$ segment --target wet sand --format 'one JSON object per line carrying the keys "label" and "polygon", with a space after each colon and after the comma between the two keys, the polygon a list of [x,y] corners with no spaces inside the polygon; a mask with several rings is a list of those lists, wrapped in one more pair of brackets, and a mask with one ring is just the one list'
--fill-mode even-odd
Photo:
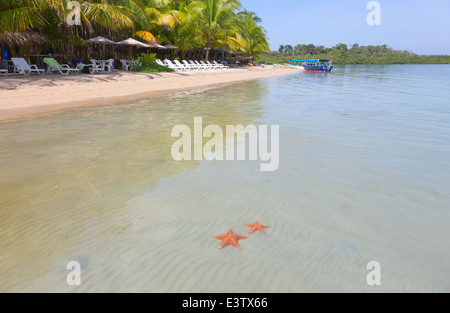
{"label": "wet sand", "polygon": [[0,121],[22,118],[61,109],[78,107],[114,101],[129,100],[156,94],[223,85],[256,79],[293,73],[296,69],[276,68],[271,66],[263,68],[258,67],[243,69],[237,69],[193,71],[170,73],[137,73],[118,71],[111,73],[88,75],[83,74],[66,76],[55,74],[51,74],[43,76],[33,75],[28,76],[18,75],[10,75],[6,77],[0,77]]}

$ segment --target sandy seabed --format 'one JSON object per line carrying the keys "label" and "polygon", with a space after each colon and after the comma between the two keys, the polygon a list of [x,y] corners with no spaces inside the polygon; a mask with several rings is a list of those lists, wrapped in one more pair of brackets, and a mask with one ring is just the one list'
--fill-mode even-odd
{"label": "sandy seabed", "polygon": [[139,73],[119,71],[109,73],[89,75],[81,74],[65,76],[58,74],[50,74],[41,76],[34,74],[29,76],[19,75],[0,76],[0,121],[21,118],[56,110],[98,104],[103,102],[120,101],[147,96],[154,94],[202,88],[221,85],[293,73],[295,69],[266,66],[241,69],[207,70],[199,71],[187,71],[171,73]]}

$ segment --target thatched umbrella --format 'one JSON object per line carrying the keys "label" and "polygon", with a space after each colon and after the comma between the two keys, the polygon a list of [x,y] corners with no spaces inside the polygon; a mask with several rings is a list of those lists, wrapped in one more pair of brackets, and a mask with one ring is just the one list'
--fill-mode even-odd
{"label": "thatched umbrella", "polygon": [[131,58],[132,54],[132,47],[135,46],[141,48],[150,48],[151,46],[147,44],[143,43],[132,38],[128,38],[128,39],[118,42],[119,45],[127,45],[130,47],[129,50],[129,58]]}
{"label": "thatched umbrella", "polygon": [[[41,33],[30,30],[16,32],[0,31],[0,48],[5,44],[9,45],[14,52],[14,46],[18,46],[17,55],[20,56],[22,55],[22,47],[27,46],[36,48],[38,46],[44,45],[50,43],[50,39],[48,36]],[[40,66],[39,62],[37,62]]]}
{"label": "thatched umbrella", "polygon": [[35,46],[50,43],[50,38],[46,35],[30,30],[25,31],[17,32],[0,31],[0,43],[5,43],[10,45],[27,46]]}
{"label": "thatched umbrella", "polygon": [[96,44],[100,44],[102,47],[102,56],[104,56],[106,54],[105,49],[105,45],[117,45],[118,43],[109,39],[100,36],[86,40],[87,43]]}
{"label": "thatched umbrella", "polygon": [[88,40],[85,41],[89,43],[106,44],[117,44],[117,42],[115,42],[106,38],[99,36],[98,37],[92,38]]}
{"label": "thatched umbrella", "polygon": [[160,49],[162,50],[166,50],[169,49],[164,46],[160,45],[156,43],[148,43],[148,45],[152,48]]}
{"label": "thatched umbrella", "polygon": [[172,45],[168,44],[164,46],[168,49],[178,49],[179,47]]}

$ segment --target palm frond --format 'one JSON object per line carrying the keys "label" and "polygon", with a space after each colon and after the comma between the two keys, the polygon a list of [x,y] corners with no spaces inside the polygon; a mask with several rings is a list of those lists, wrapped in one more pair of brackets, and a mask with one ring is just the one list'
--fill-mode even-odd
{"label": "palm frond", "polygon": [[118,6],[101,3],[94,3],[84,2],[82,5],[84,13],[88,19],[92,22],[108,27],[112,29],[116,29],[133,28],[134,25],[129,9],[123,6]]}
{"label": "palm frond", "polygon": [[9,31],[23,31],[29,28],[38,28],[46,25],[47,21],[42,15],[38,8],[22,7],[18,8],[12,9],[0,12],[0,30]]}
{"label": "palm frond", "polygon": [[156,43],[157,41],[156,37],[151,33],[147,31],[137,31],[134,35],[148,42],[152,43]]}

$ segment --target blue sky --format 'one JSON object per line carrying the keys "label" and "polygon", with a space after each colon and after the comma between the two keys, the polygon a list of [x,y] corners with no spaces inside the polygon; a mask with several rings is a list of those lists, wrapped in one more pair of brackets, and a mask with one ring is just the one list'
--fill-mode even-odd
{"label": "blue sky", "polygon": [[450,0],[379,0],[381,7],[381,26],[368,26],[367,21],[367,15],[371,12],[366,8],[369,0],[269,0],[240,0],[245,9],[255,12],[263,21],[263,25],[267,30],[272,50],[277,50],[281,44],[290,44],[294,46],[300,43],[320,45],[331,47],[341,42],[351,45],[355,43],[362,45],[379,45],[386,44],[394,49],[412,51],[418,54],[445,54],[450,55]]}

